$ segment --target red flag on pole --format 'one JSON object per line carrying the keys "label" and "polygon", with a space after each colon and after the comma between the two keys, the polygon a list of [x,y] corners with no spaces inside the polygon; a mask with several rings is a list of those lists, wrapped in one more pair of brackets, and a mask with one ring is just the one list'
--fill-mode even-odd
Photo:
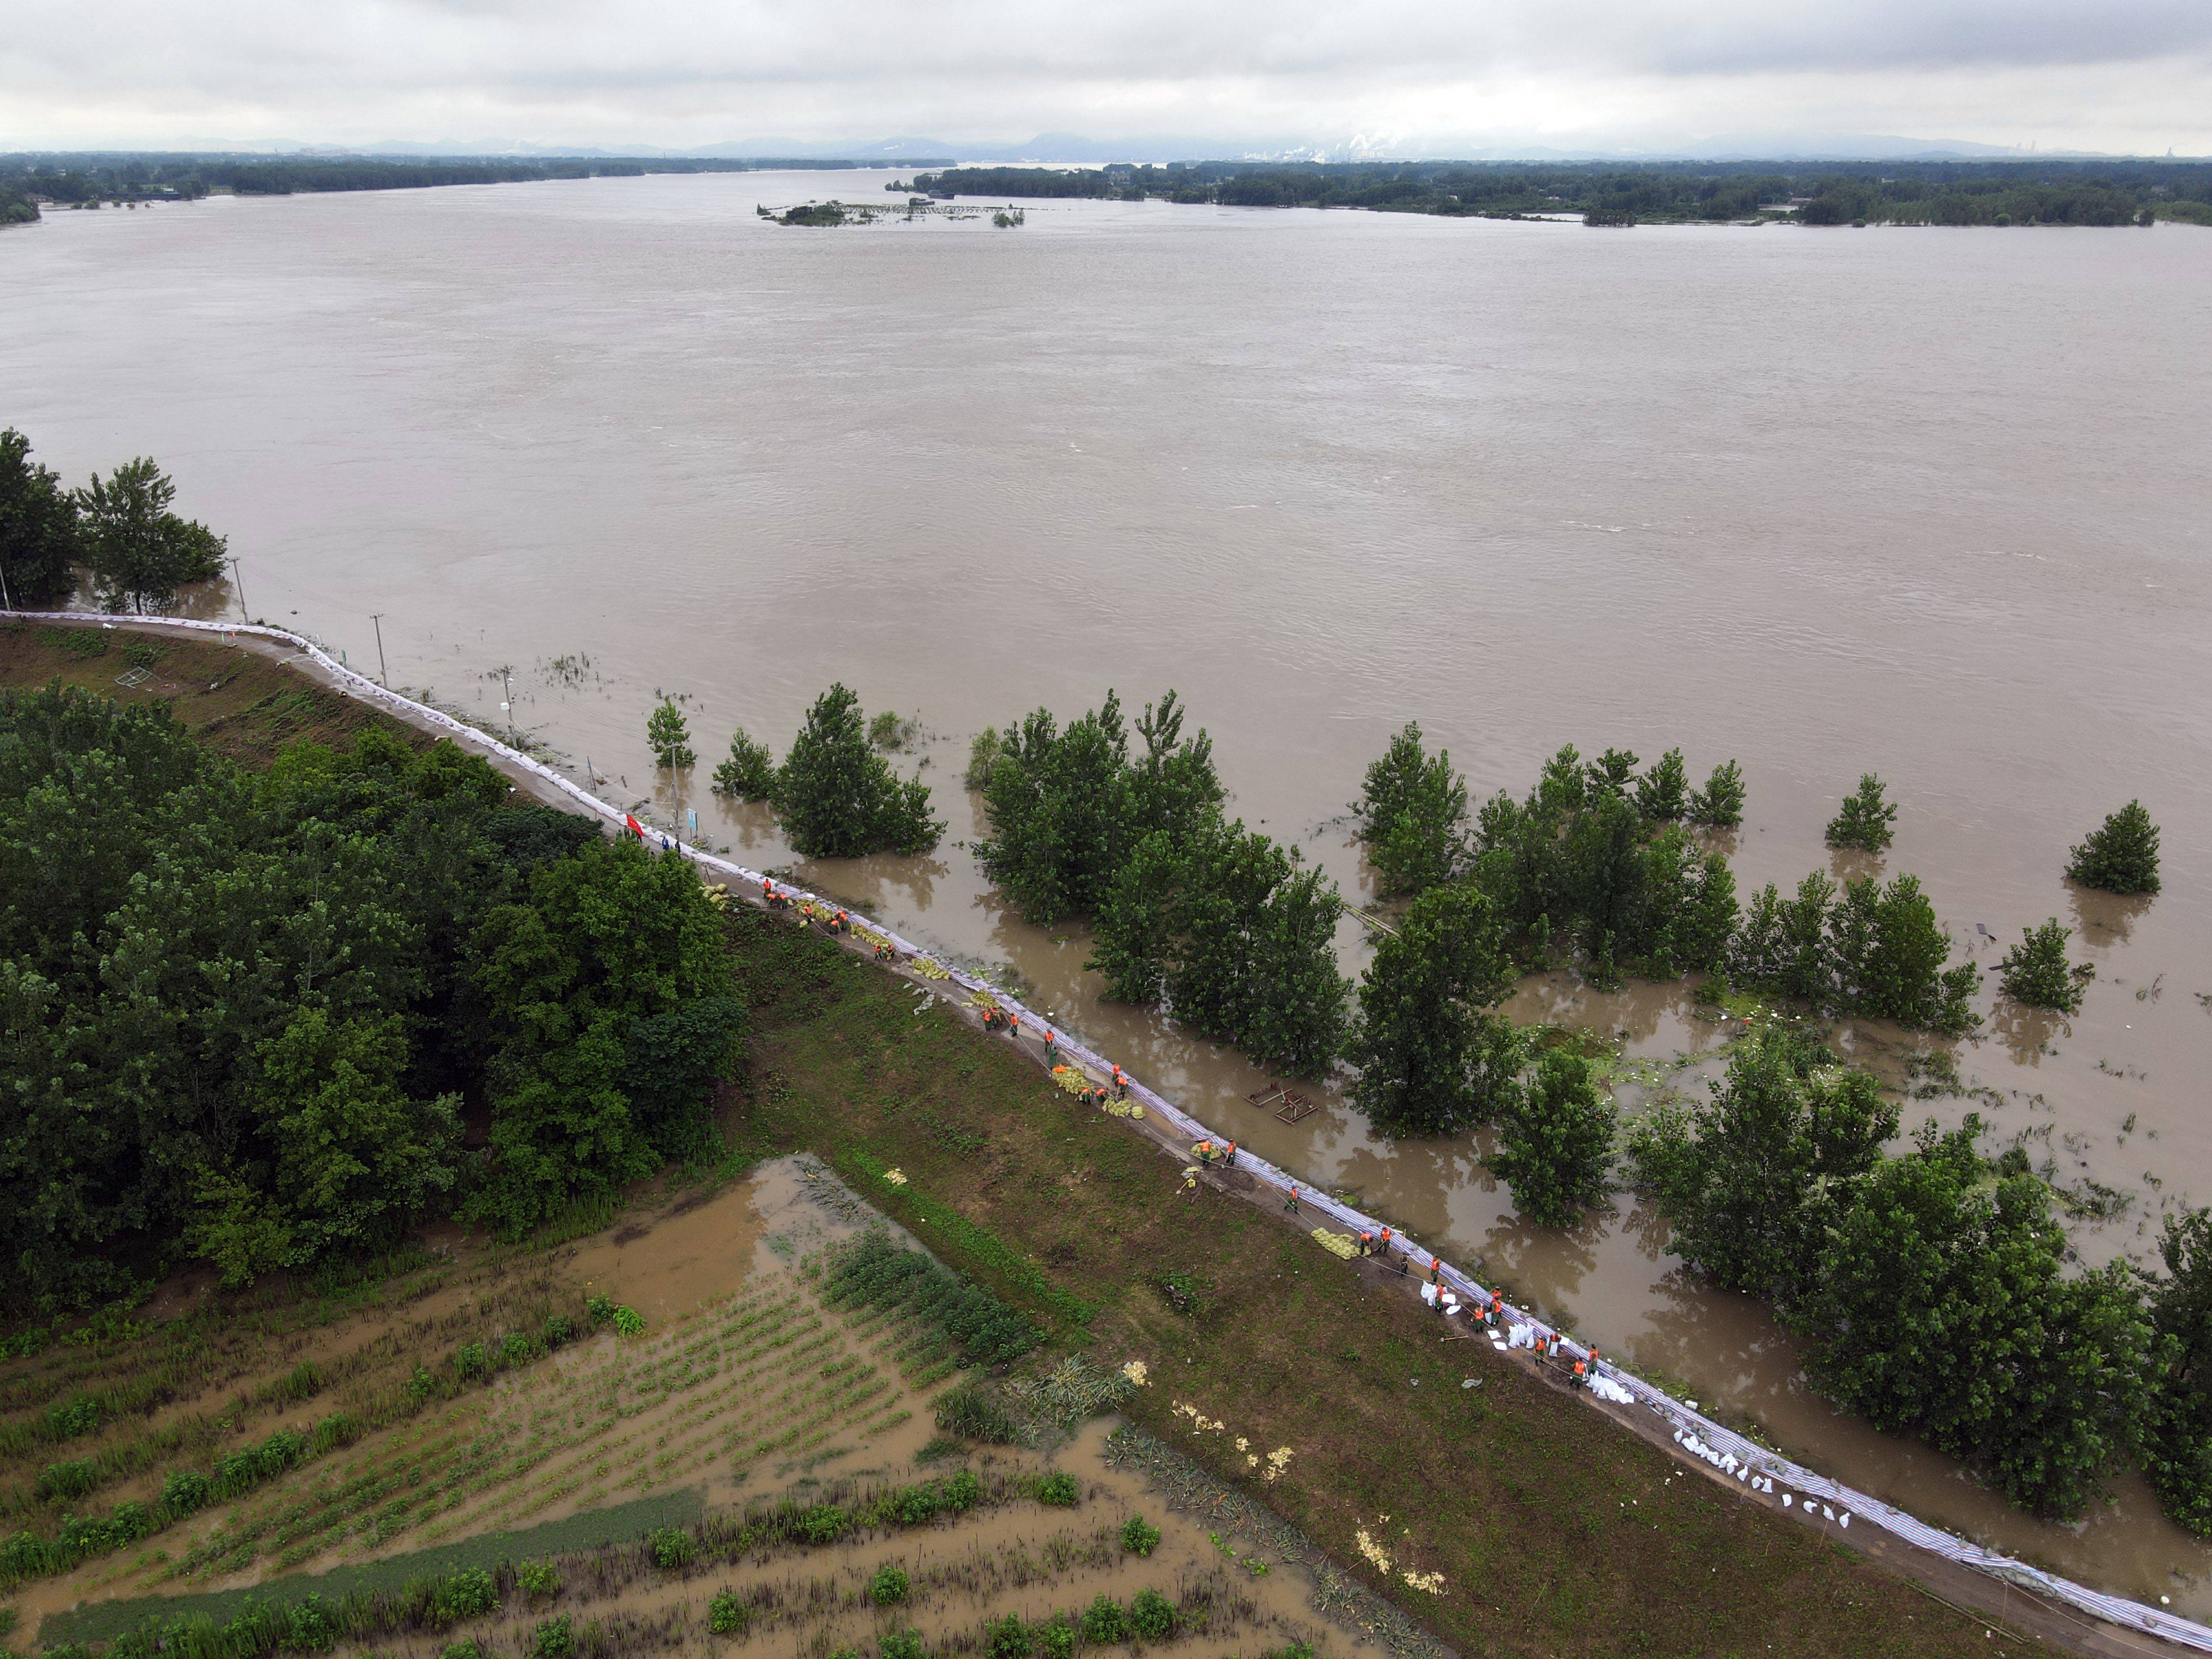
{"label": "red flag on pole", "polygon": [[645,833],[642,827],[633,815],[625,814],[624,823],[628,831],[642,841]]}

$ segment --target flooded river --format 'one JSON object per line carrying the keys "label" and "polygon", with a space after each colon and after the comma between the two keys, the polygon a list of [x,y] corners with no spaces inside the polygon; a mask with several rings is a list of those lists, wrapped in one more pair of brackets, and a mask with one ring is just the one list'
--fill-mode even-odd
{"label": "flooded river", "polygon": [[[753,210],[831,195],[876,199],[885,173],[613,179],[63,214],[0,236],[0,412],[70,477],[149,452],[179,476],[182,508],[228,532],[252,612],[318,633],[374,672],[381,641],[391,678],[495,724],[508,666],[520,725],[610,786],[769,866],[789,860],[763,814],[712,798],[706,774],[737,724],[779,748],[830,680],[915,717],[950,834],[937,855],[798,871],[949,951],[1014,973],[1070,1026],[1277,1160],[1344,1188],[1605,1345],[1872,1492],[2106,1587],[2212,1616],[2212,1555],[2163,1522],[2136,1482],[2077,1531],[2013,1516],[1943,1459],[1838,1417],[1802,1389],[1790,1346],[1758,1308],[1684,1281],[1656,1219],[1632,1206],[1565,1237],[1521,1226],[1471,1143],[1378,1144],[1336,1100],[1293,1129],[1243,1103],[1260,1074],[1141,1012],[1097,1003],[1079,930],[1036,931],[1006,914],[966,851],[976,807],[957,784],[970,733],[1042,703],[1073,714],[1115,686],[1137,706],[1173,685],[1210,732],[1237,811],[1317,857],[1352,893],[1366,885],[1343,811],[1393,729],[1416,717],[1483,793],[1524,789],[1560,743],[1742,762],[1751,803],[1733,850],[1745,889],[1828,863],[1820,830],[1863,770],[1879,770],[1904,810],[1887,872],[1912,871],[1986,967],[2023,926],[2058,915],[2100,975],[2070,1021],[2000,1009],[1955,1059],[1984,1097],[1907,1104],[1953,1121],[1970,1104],[2060,1171],[2127,1195],[2118,1218],[2076,1230],[2086,1261],[2145,1251],[2164,1206],[2212,1200],[2212,232],[1583,228],[1143,204],[1033,204],[1020,230],[944,218],[821,232],[776,228]],[[1654,1065],[1626,1097],[1702,1080],[1671,1062],[1725,1040],[1674,986],[1602,994],[1545,980],[1514,1011],[1592,1024]],[[2069,843],[2133,795],[2165,828],[2166,893],[2148,905],[2074,894],[2059,879]],[[659,691],[685,696],[703,765],[684,779],[653,778],[643,719]],[[1869,1030],[1851,1041],[1893,1067],[1899,1034]]]}

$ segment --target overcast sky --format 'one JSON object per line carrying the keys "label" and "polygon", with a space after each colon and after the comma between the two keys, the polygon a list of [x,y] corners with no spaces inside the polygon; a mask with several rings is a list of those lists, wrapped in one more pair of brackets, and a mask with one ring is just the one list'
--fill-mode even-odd
{"label": "overcast sky", "polygon": [[0,35],[0,147],[166,145],[216,138],[363,144],[385,140],[684,146],[776,137],[835,142],[908,135],[1012,147],[1041,131],[1120,137],[1164,134],[1237,144],[1351,142],[1432,155],[1520,145],[1668,148],[1724,136],[1881,134],[2132,153],[2212,154],[2212,0],[959,0],[927,8],[866,0],[9,0]]}

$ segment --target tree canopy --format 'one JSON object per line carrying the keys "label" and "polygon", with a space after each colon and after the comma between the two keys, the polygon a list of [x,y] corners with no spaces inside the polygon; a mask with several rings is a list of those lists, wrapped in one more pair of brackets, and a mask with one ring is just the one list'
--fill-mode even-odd
{"label": "tree canopy", "polygon": [[178,591],[188,583],[212,579],[222,572],[226,545],[224,539],[196,521],[186,520],[170,510],[176,489],[173,481],[149,458],[141,457],[118,466],[104,480],[96,473],[77,494],[85,551],[102,605],[111,611],[161,611],[173,605]]}
{"label": "tree canopy", "polygon": [[[734,1071],[742,1019],[705,894],[682,861],[603,841],[588,821],[517,799],[490,767],[443,742],[417,750],[372,727],[347,751],[295,744],[261,775],[247,775],[198,747],[160,706],[130,707],[54,687],[0,699],[0,1249],[10,1298],[53,1308],[116,1294],[185,1253],[210,1260],[232,1283],[386,1244],[422,1216],[456,1207],[516,1228],[700,1140],[710,1085]],[[487,1125],[489,1165],[463,1157],[463,1121]]]}
{"label": "tree canopy", "polygon": [[935,846],[945,825],[929,812],[929,789],[917,779],[900,780],[870,742],[857,696],[838,683],[815,701],[775,781],[775,806],[794,848],[808,857],[852,857],[876,852],[921,853]]}
{"label": "tree canopy", "polygon": [[2154,895],[2160,890],[2160,831],[2139,800],[2132,800],[2112,814],[2079,845],[2073,848],[2066,875],[2086,886],[2127,895]]}
{"label": "tree canopy", "polygon": [[47,605],[67,599],[74,586],[73,566],[84,556],[76,500],[52,471],[31,459],[29,441],[13,428],[0,431],[0,571],[8,595],[17,609]]}

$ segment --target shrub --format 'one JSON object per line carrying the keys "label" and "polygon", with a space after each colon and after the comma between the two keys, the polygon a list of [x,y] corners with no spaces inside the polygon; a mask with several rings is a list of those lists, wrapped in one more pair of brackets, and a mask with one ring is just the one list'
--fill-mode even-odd
{"label": "shrub", "polygon": [[428,1581],[421,1587],[426,1620],[434,1627],[441,1627],[489,1613],[497,1607],[496,1588],[490,1573],[482,1569],[463,1569],[443,1577]]}
{"label": "shrub", "polygon": [[557,1593],[562,1584],[557,1568],[549,1561],[526,1561],[516,1565],[515,1574],[518,1585],[529,1596],[550,1595]]}
{"label": "shrub", "polygon": [[1079,1486],[1074,1477],[1064,1471],[1055,1471],[1040,1478],[1036,1489],[1036,1498],[1040,1504],[1059,1507],[1074,1507],[1079,1501]]}
{"label": "shrub", "polygon": [[770,751],[739,728],[732,737],[728,757],[715,767],[711,785],[714,792],[747,801],[769,801],[775,793],[776,766]]}
{"label": "shrub", "polygon": [[465,1380],[475,1380],[487,1374],[489,1368],[489,1361],[483,1344],[471,1341],[458,1349],[453,1356],[453,1365],[458,1375]]}
{"label": "shrub", "polygon": [[2087,976],[2069,963],[2066,948],[2071,932],[2052,917],[2039,927],[2024,929],[2022,941],[2010,948],[1999,964],[2000,985],[2005,994],[2029,1006],[2069,1013],[2078,1009],[2082,998],[2081,980]]}
{"label": "shrub", "polygon": [[410,1401],[417,1406],[423,1404],[436,1392],[437,1380],[428,1369],[418,1363],[410,1375],[405,1386],[405,1390]]}
{"label": "shrub", "polygon": [[824,1545],[836,1541],[851,1526],[851,1517],[841,1506],[824,1504],[812,1508],[799,1516],[796,1529],[809,1543]]}
{"label": "shrub", "polygon": [[1019,1430],[1003,1407],[978,1384],[971,1382],[958,1385],[940,1395],[936,1407],[936,1423],[940,1429],[967,1439],[987,1443],[1013,1444],[1019,1437]]}
{"label": "shrub", "polygon": [[447,1644],[440,1651],[438,1659],[484,1659],[481,1647],[476,1639],[469,1638],[463,1641]]}
{"label": "shrub", "polygon": [[50,1434],[58,1442],[90,1432],[99,1427],[106,1414],[99,1401],[81,1394],[69,1399],[56,1402],[48,1407],[47,1419]]}
{"label": "shrub", "polygon": [[725,1589],[714,1595],[708,1605],[708,1626],[711,1632],[719,1634],[740,1634],[745,1631],[750,1620],[750,1608],[734,1589]]}
{"label": "shrub", "polygon": [[547,1318],[542,1331],[542,1340],[548,1349],[558,1347],[572,1340],[576,1334],[574,1322],[568,1315],[556,1314]]}
{"label": "shrub", "polygon": [[359,1423],[347,1413],[337,1413],[318,1423],[310,1435],[309,1450],[319,1456],[340,1447],[350,1445],[359,1439],[362,1431]]}
{"label": "shrub", "polygon": [[869,1593],[871,1600],[878,1605],[889,1606],[903,1601],[909,1592],[910,1583],[908,1574],[897,1566],[887,1564],[879,1568],[871,1580]]}
{"label": "shrub", "polygon": [[568,1615],[562,1614],[540,1622],[537,1626],[532,1652],[534,1659],[565,1659],[573,1650],[574,1644]]}
{"label": "shrub", "polygon": [[1044,1659],[1072,1659],[1077,1644],[1079,1632],[1064,1614],[1055,1613],[1036,1631]]}
{"label": "shrub", "polygon": [[501,1344],[498,1359],[502,1368],[512,1368],[528,1364],[538,1358],[541,1351],[536,1342],[526,1334],[517,1332],[507,1334]]}
{"label": "shrub", "polygon": [[1081,1634],[1085,1642],[1102,1644],[1120,1643],[1127,1639],[1128,1633],[1127,1618],[1121,1605],[1102,1591],[1084,1612],[1081,1618]]}
{"label": "shrub", "polygon": [[77,1498],[94,1490],[100,1484],[96,1464],[90,1460],[76,1460],[49,1464],[39,1475],[36,1484],[37,1495],[43,1500],[64,1501]]}
{"label": "shrub", "polygon": [[316,1653],[327,1651],[335,1645],[338,1633],[337,1622],[319,1594],[312,1594],[289,1609],[289,1646],[303,1652]]}
{"label": "shrub", "polygon": [[1884,787],[1875,774],[1863,775],[1856,792],[1846,798],[1838,815],[1829,823],[1826,833],[1826,844],[1835,848],[1856,848],[1872,853],[1884,852],[1891,844],[1899,809],[1884,799]]}
{"label": "shrub", "polygon": [[653,1530],[649,1536],[650,1547],[656,1565],[663,1570],[672,1571],[682,1568],[692,1559],[696,1552],[696,1541],[688,1531],[678,1527],[663,1527]]}
{"label": "shrub", "polygon": [[616,1331],[622,1336],[633,1337],[642,1334],[646,1328],[646,1321],[635,1310],[626,1305],[615,1307],[611,1317]]}
{"label": "shrub", "polygon": [[594,1293],[586,1301],[586,1315],[593,1324],[604,1324],[614,1317],[616,1306],[611,1298],[604,1293]]}
{"label": "shrub", "polygon": [[916,1526],[927,1523],[948,1506],[943,1491],[934,1483],[925,1483],[903,1490],[896,1498],[896,1515],[901,1523],[907,1526]]}
{"label": "shrub", "polygon": [[212,1484],[208,1476],[196,1470],[172,1470],[165,1475],[160,1498],[161,1505],[176,1516],[188,1516],[204,1506],[212,1495]]}
{"label": "shrub", "polygon": [[1124,1549],[1140,1557],[1147,1557],[1158,1544],[1162,1535],[1158,1528],[1149,1524],[1140,1516],[1132,1516],[1126,1521],[1121,1532],[1121,1540]]}
{"label": "shrub", "polygon": [[878,1659],[926,1659],[926,1650],[918,1630],[911,1628],[885,1635],[879,1643]]}
{"label": "shrub", "polygon": [[1035,1650],[1035,1638],[1017,1613],[1010,1613],[988,1628],[987,1650],[988,1659],[1030,1659]]}
{"label": "shrub", "polygon": [[963,1512],[973,1507],[981,1497],[981,1484],[978,1476],[970,1469],[963,1468],[955,1472],[945,1483],[945,1506],[955,1512]]}
{"label": "shrub", "polygon": [[1129,1613],[1130,1624],[1139,1637],[1153,1641],[1165,1640],[1174,1631],[1176,1617],[1174,1605],[1157,1589],[1148,1588],[1139,1592],[1132,1601]]}
{"label": "shrub", "polygon": [[2160,832],[2138,799],[2111,814],[2101,826],[2072,850],[2066,876],[2087,886],[2124,894],[2155,894],[2160,890],[2159,855]]}

